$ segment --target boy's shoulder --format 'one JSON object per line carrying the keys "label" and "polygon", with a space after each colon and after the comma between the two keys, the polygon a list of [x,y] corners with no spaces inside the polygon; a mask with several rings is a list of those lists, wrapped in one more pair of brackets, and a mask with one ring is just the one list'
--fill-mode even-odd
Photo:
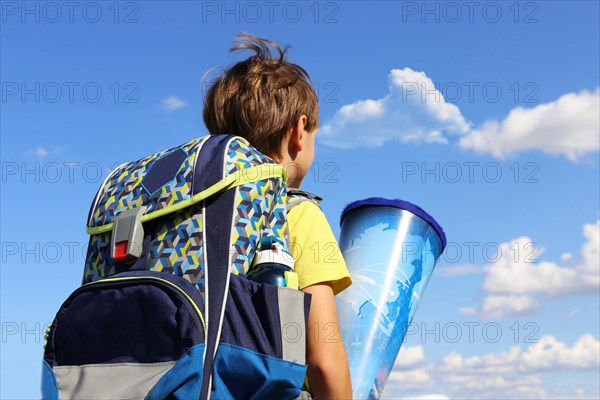
{"label": "boy's shoulder", "polygon": [[315,194],[299,189],[288,189],[287,206],[286,204],[288,225],[294,237],[305,236],[314,236],[318,232],[330,232],[331,228],[327,219],[322,209],[320,203],[324,199]]}

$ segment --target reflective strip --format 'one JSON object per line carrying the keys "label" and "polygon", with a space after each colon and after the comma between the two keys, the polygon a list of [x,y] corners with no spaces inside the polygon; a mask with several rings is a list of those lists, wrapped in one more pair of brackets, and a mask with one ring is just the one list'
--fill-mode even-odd
{"label": "reflective strip", "polygon": [[198,160],[200,152],[203,146],[207,141],[209,137],[211,136],[207,137],[201,142],[196,151],[192,168],[192,170],[194,173],[192,177],[191,183],[191,187],[193,191],[194,185],[194,181],[196,177],[195,171],[196,171],[197,160]]}
{"label": "reflective strip", "polygon": [[130,400],[139,399],[144,399],[150,390],[160,379],[177,361],[148,363],[93,364],[78,366],[55,366],[53,370],[57,379],[60,399],[126,399]]}
{"label": "reflective strip", "polygon": [[305,364],[306,353],[306,327],[304,307],[304,293],[300,291],[283,287],[278,287],[278,303],[281,328],[282,348],[282,357],[284,360],[291,361],[296,363]]}
{"label": "reflective strip", "polygon": [[[206,322],[208,325],[209,319],[209,296],[208,273],[208,269],[209,267],[207,255],[207,249],[204,245],[203,252],[204,264],[205,268],[204,273],[204,287],[205,293],[204,314],[206,317]],[[207,227],[206,220],[206,203],[207,202],[203,201],[202,206],[202,219],[203,227]],[[203,239],[203,245],[207,243],[206,238],[206,229],[202,229]],[[207,352],[207,346],[205,346],[202,359],[204,364],[204,360],[206,360]],[[212,372],[208,377],[208,386],[210,389],[212,382]],[[208,343],[207,331],[205,329],[205,343]],[[210,390],[208,390],[207,396],[206,400],[210,400]],[[204,376],[203,378],[202,382],[204,382]]]}

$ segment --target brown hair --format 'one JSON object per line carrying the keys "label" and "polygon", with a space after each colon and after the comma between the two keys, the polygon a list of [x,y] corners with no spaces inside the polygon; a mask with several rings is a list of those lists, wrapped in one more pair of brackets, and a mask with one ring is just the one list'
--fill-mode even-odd
{"label": "brown hair", "polygon": [[[309,74],[299,65],[283,60],[288,47],[282,50],[276,42],[246,34],[242,34],[234,40],[239,43],[231,48],[230,52],[247,49],[255,52],[252,56],[236,64],[218,77],[207,92],[203,112],[203,118],[209,132],[213,135],[231,133],[244,137],[260,151],[270,156],[279,155],[280,146],[286,134],[296,123],[302,114],[307,116],[306,130],[312,132],[318,128],[319,113],[317,96],[311,84]],[[269,45],[275,49],[279,57],[273,58]]]}

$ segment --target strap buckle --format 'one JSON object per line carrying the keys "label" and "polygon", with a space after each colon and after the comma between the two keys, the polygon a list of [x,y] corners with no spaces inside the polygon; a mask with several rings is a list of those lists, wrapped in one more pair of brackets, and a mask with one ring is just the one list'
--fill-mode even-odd
{"label": "strap buckle", "polygon": [[113,225],[111,241],[111,255],[114,261],[131,263],[140,257],[142,251],[144,235],[143,224],[142,226],[141,218],[146,208],[142,206],[123,211],[116,216],[113,221]]}

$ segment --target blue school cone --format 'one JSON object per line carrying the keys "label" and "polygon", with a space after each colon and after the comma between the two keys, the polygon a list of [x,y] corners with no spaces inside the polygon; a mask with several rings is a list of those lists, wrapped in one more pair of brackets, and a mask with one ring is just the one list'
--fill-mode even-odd
{"label": "blue school cone", "polygon": [[435,220],[418,206],[401,200],[391,200],[380,198],[371,198],[350,203],[342,212],[341,223],[340,247],[354,283],[336,297],[341,331],[349,359],[354,399],[379,399],[420,300],[437,261],[446,244],[445,234]]}

